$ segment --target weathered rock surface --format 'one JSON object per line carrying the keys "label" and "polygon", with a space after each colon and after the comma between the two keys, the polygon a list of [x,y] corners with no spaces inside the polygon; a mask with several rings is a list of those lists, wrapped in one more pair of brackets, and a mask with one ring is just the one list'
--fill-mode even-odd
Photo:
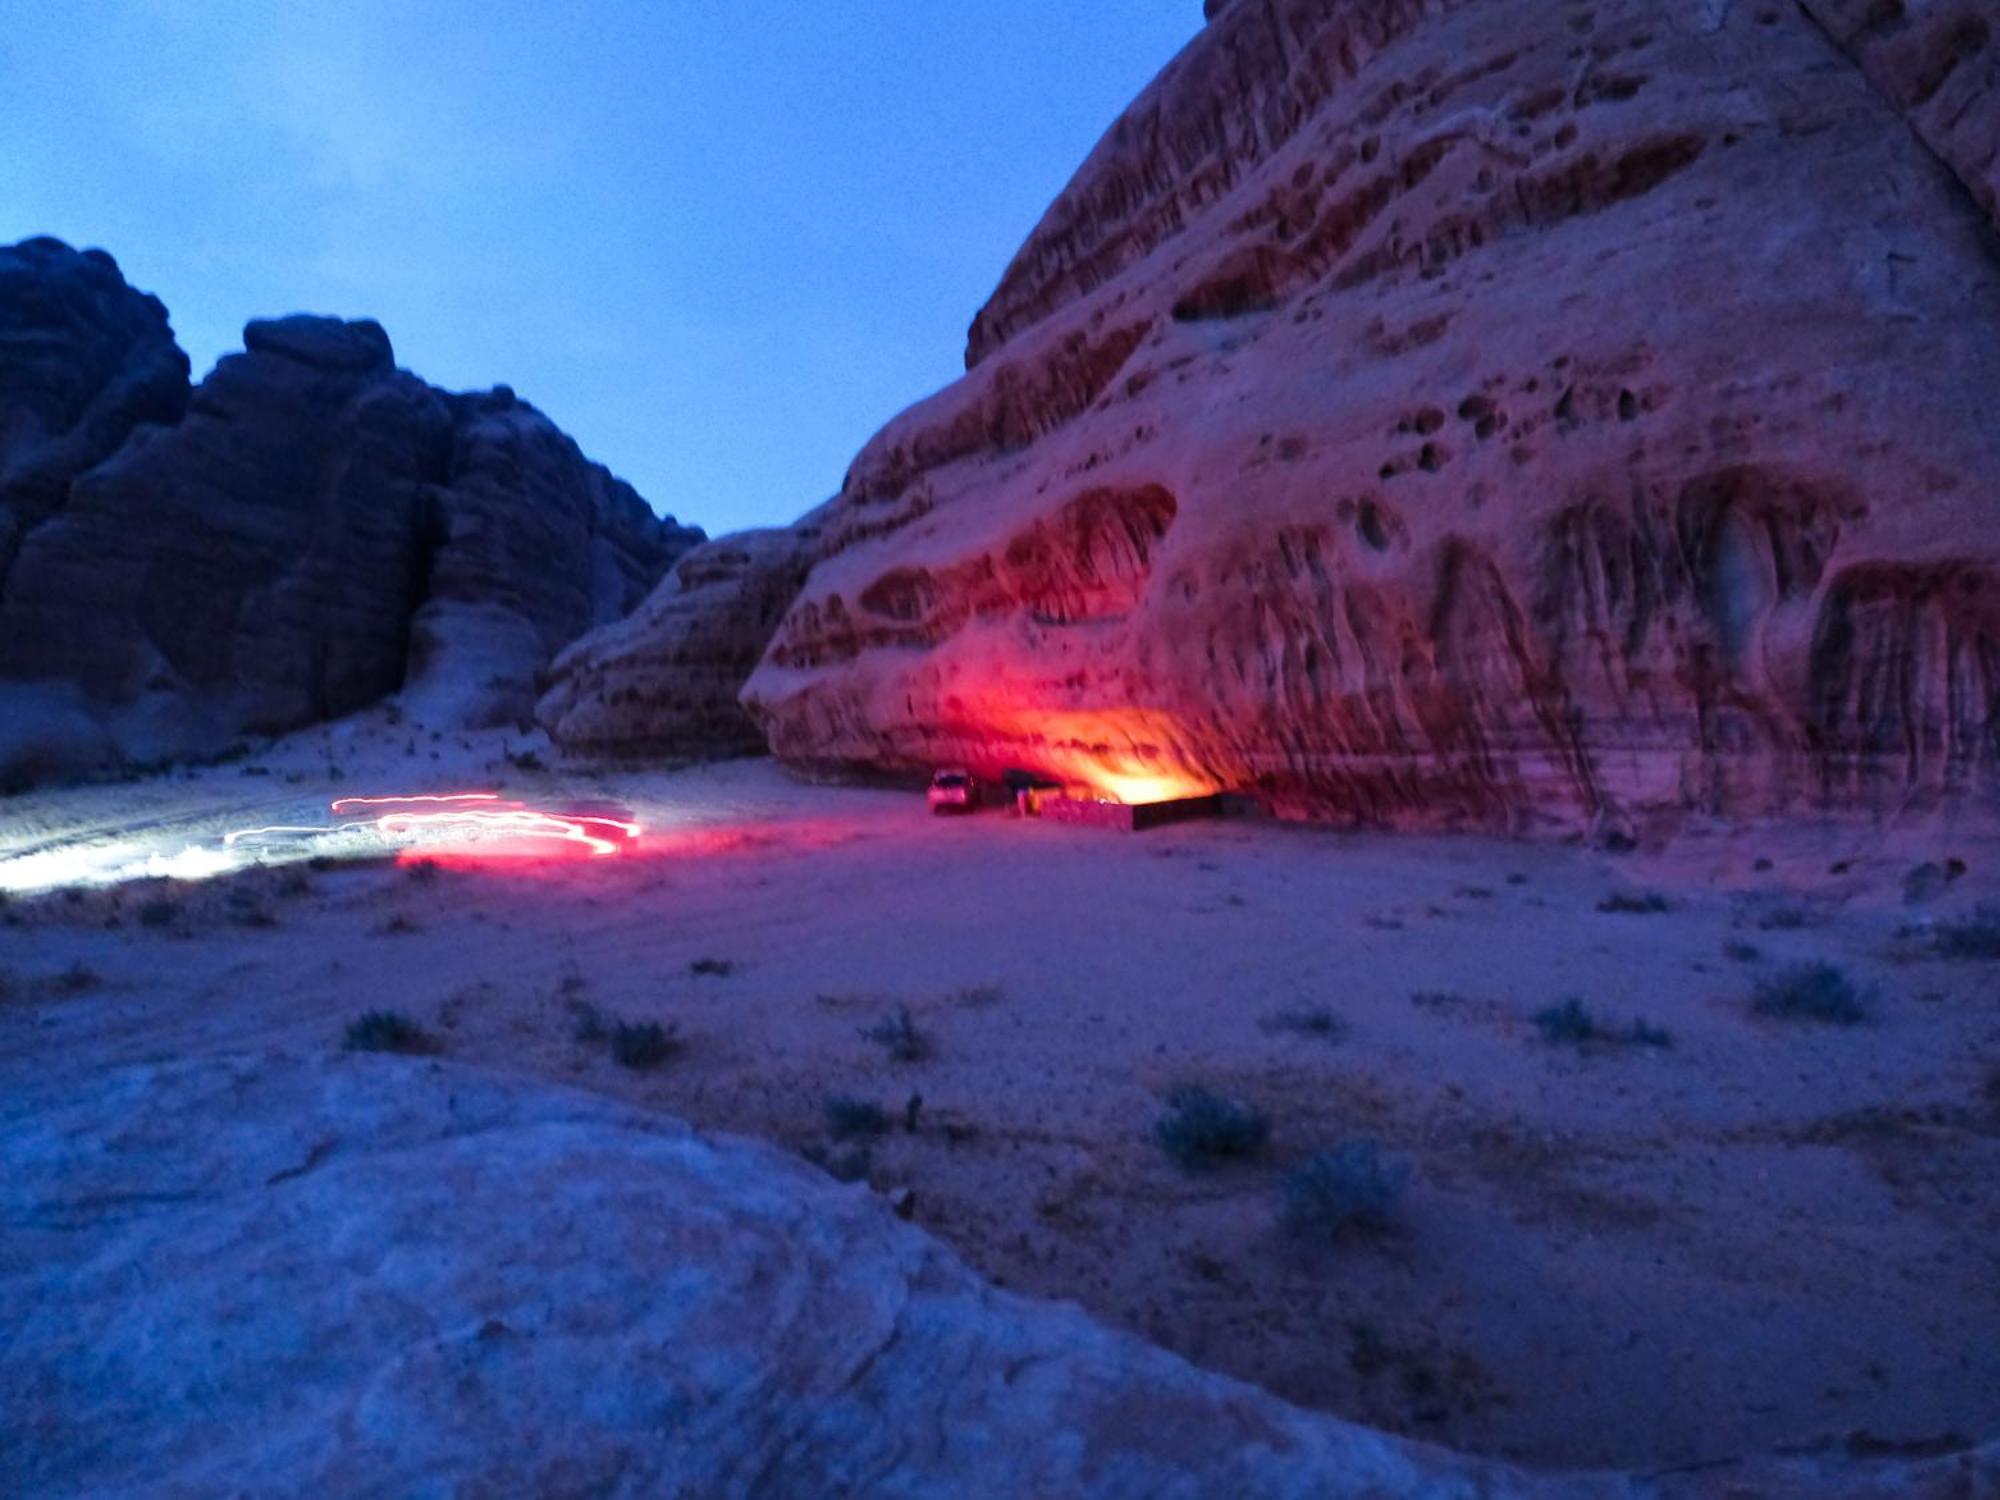
{"label": "weathered rock surface", "polygon": [[426,1061],[339,1054],[314,1059],[256,1056],[10,1080],[0,1095],[0,1361],[0,1486],[20,1494],[485,1494],[1302,1496],[1938,1496],[1991,1493],[2000,1476],[1994,1451],[1851,1469],[1793,1461],[1751,1474],[1726,1469],[1664,1482],[1528,1476],[1306,1412],[1092,1323],[1080,1311],[999,1292],[872,1197],[760,1145],[698,1136],[677,1122],[601,1099]]}
{"label": "weathered rock surface", "polygon": [[[401,689],[432,722],[479,723],[526,717],[549,657],[580,634],[628,612],[700,533],[656,518],[643,501],[510,390],[449,396],[396,367],[389,338],[376,323],[299,316],[248,325],[244,352],[224,358],[191,395],[160,304],[126,288],[107,257],[38,240],[0,262],[8,319],[29,331],[0,343],[0,501],[21,523],[0,583],[0,695],[8,705],[0,768],[10,778],[109,757],[144,761],[221,749],[246,732],[275,732],[351,711]],[[61,310],[69,341],[34,331],[43,306]]]}
{"label": "weathered rock surface", "polygon": [[705,758],[763,752],[763,734],[738,702],[739,693],[805,578],[817,541],[817,528],[810,517],[793,527],[743,532],[715,539],[686,553],[634,614],[575,641],[551,665],[552,685],[537,707],[537,717],[553,740],[569,749],[595,754]]}
{"label": "weathered rock surface", "polygon": [[1888,808],[1994,794],[2000,758],[2000,269],[1990,210],[1995,56],[1990,4],[1761,6],[1714,0],[1486,6],[1395,0],[1243,0],[1226,6],[1116,123],[1025,244],[970,330],[967,376],[893,420],[860,454],[825,522],[820,557],[743,696],[779,756],[811,768],[1035,765],[1134,796],[1197,786],[1254,788],[1284,813],[1389,821],[1583,824],[1658,809]]}
{"label": "weathered rock surface", "polygon": [[58,241],[42,237],[0,249],[0,579],[4,579],[21,533],[61,506],[70,480],[114,451],[139,423],[179,421],[188,399],[188,361],[173,339],[164,306],[127,286],[111,257],[98,249],[76,253]]}
{"label": "weathered rock surface", "polygon": [[1819,21],[1831,38],[1862,66],[1868,77],[1953,172],[1992,221],[2000,229],[2000,43],[1996,43],[2000,12],[1987,0],[1802,0],[1804,11]]}

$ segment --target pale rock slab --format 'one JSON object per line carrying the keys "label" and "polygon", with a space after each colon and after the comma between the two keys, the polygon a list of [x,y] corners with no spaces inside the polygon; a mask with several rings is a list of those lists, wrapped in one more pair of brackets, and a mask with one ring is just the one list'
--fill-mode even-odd
{"label": "pale rock slab", "polygon": [[1290,1496],[1506,1500],[1510,1497],[1943,1496],[1991,1493],[2000,1473],[1991,1450],[1914,1463],[1830,1465],[1802,1461],[1647,1481],[1611,1475],[1531,1476],[1303,1411],[1093,1323],[1076,1309],[999,1292],[860,1186],[842,1186],[793,1158],[603,1099],[427,1060],[338,1054],[241,1056],[9,1079],[0,1096],[0,1349],[0,1485],[24,1495],[486,1494]]}

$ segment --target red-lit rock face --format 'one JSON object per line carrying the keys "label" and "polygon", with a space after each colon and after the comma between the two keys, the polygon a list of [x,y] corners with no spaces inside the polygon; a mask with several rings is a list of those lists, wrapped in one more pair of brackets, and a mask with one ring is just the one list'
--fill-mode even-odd
{"label": "red-lit rock face", "polygon": [[1830,35],[1797,8],[1756,4],[1426,5],[1409,0],[1286,0],[1227,6],[1115,125],[1019,253],[971,331],[966,377],[896,418],[862,451],[825,523],[820,558],[743,695],[778,755],[811,767],[1033,766],[1094,780],[1258,789],[1286,813],[1399,821],[1595,819],[1653,808],[1890,805],[1959,790],[1991,793],[2000,743],[2000,261],[1977,192],[1993,163],[1945,103],[1991,99],[1997,45],[1979,25],[1922,24],[1924,73],[1857,21]]}

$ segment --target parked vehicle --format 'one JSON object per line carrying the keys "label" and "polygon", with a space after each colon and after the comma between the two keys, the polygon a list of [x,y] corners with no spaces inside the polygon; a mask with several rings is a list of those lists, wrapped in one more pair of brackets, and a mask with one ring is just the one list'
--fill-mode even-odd
{"label": "parked vehicle", "polygon": [[944,768],[936,771],[927,792],[927,800],[933,814],[952,812],[971,812],[979,805],[978,785],[969,771],[963,768]]}

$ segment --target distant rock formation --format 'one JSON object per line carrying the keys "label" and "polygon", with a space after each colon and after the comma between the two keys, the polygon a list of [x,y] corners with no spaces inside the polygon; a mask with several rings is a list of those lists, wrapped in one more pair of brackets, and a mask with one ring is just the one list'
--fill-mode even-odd
{"label": "distant rock formation", "polygon": [[33,1437],[0,1445],[0,1491],[24,1495],[354,1494],[800,1496],[1373,1497],[1390,1500],[1714,1500],[1781,1495],[1806,1500],[1961,1500],[2000,1486],[2000,1448],[1862,1462],[1841,1451],[1651,1476],[1530,1474],[1303,1410],[1094,1322],[1075,1307],[998,1291],[876,1197],[756,1142],[697,1134],[679,1121],[607,1099],[425,1059],[248,1055],[114,1068],[15,1068],[0,1091],[0,1321],[8,1338],[0,1430]]}
{"label": "distant rock formation", "polygon": [[1022,248],[969,330],[966,377],[897,417],[865,447],[824,519],[817,560],[742,699],[781,758],[812,769],[1036,766],[1119,792],[1242,787],[1289,815],[1395,823],[1590,826],[1659,811],[1895,808],[1994,798],[2000,774],[2000,279],[1993,216],[2000,62],[1991,3],[1759,5],[1720,0],[1471,5],[1400,0],[1240,0],[1205,7],[1211,21],[1113,126]]}
{"label": "distant rock formation", "polygon": [[510,390],[451,396],[396,368],[389,338],[375,322],[299,316],[248,324],[244,352],[226,357],[191,394],[160,303],[128,288],[108,256],[39,239],[0,253],[0,617],[0,776],[15,780],[47,771],[218,751],[243,734],[281,731],[348,712],[397,692],[432,723],[465,725],[525,718],[549,657],[584,631],[624,615],[702,534],[655,517],[643,501]]}
{"label": "distant rock formation", "polygon": [[811,517],[793,527],[744,532],[718,538],[687,552],[637,611],[576,641],[551,664],[552,683],[536,714],[552,739],[569,750],[611,757],[709,758],[762,753],[763,734],[739,703],[737,696],[803,581],[818,539]]}
{"label": "distant rock formation", "polygon": [[0,250],[0,579],[4,577],[22,534],[63,505],[71,480],[110,455],[140,423],[177,423],[187,406],[189,363],[173,338],[163,304],[128,287],[112,258],[100,250],[75,251],[46,236]]}

